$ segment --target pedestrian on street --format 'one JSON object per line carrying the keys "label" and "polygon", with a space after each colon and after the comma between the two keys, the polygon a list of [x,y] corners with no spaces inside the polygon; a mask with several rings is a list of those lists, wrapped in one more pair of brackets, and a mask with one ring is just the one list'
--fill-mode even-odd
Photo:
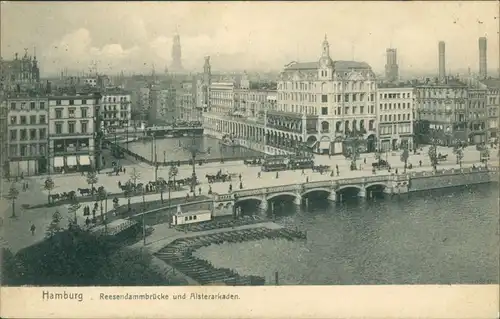
{"label": "pedestrian on street", "polygon": [[240,182],[240,189],[243,189],[243,185],[241,181]]}
{"label": "pedestrian on street", "polygon": [[239,175],[239,179],[241,182],[242,178],[242,175],[240,173]]}
{"label": "pedestrian on street", "polygon": [[257,174],[257,177],[260,178],[261,178],[261,174],[260,170]]}
{"label": "pedestrian on street", "polygon": [[330,176],[330,177],[334,177],[334,172],[332,169]]}
{"label": "pedestrian on street", "polygon": [[420,159],[419,161],[419,165],[421,168],[422,164],[422,161]]}
{"label": "pedestrian on street", "polygon": [[366,158],[364,158],[364,164],[366,164]]}
{"label": "pedestrian on street", "polygon": [[88,216],[85,221],[85,224],[88,228],[91,222],[91,221]]}
{"label": "pedestrian on street", "polygon": [[336,165],[336,166],[336,170],[338,173],[339,169],[338,165]]}
{"label": "pedestrian on street", "polygon": [[309,177],[307,175],[306,177],[306,183],[310,182],[309,181]]}
{"label": "pedestrian on street", "polygon": [[305,175],[305,172],[303,168],[301,174],[304,175]]}
{"label": "pedestrian on street", "polygon": [[398,173],[398,169],[396,167],[395,172],[397,175]]}
{"label": "pedestrian on street", "polygon": [[280,178],[279,177],[279,172],[276,172],[276,179]]}
{"label": "pedestrian on street", "polygon": [[229,187],[229,192],[232,192],[232,184],[230,184]]}
{"label": "pedestrian on street", "polygon": [[202,191],[201,187],[199,187],[199,195],[201,195]]}
{"label": "pedestrian on street", "polygon": [[36,227],[33,223],[30,228],[30,230],[32,234],[33,237],[36,229]]}

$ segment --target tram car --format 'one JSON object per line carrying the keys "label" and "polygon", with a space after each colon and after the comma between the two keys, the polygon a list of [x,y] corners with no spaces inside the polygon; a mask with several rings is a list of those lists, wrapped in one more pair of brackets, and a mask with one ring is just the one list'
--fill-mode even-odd
{"label": "tram car", "polygon": [[265,159],[262,165],[262,170],[265,172],[276,171],[280,171],[287,170],[289,166],[289,160],[285,158],[271,158],[269,159]]}
{"label": "tram car", "polygon": [[312,158],[308,157],[300,157],[296,158],[292,158],[289,163],[289,168],[292,169],[310,169],[314,167],[314,162]]}

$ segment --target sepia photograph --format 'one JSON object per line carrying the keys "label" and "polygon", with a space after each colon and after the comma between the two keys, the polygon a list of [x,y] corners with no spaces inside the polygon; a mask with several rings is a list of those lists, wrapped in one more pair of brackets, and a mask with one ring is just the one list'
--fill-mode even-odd
{"label": "sepia photograph", "polygon": [[[57,299],[67,306],[63,316],[72,316],[70,307],[88,301],[104,309],[110,300],[204,300],[246,305],[241,316],[255,316],[252,306],[260,308],[301,288],[313,297],[316,289],[348,289],[364,286],[381,289],[460,285],[499,288],[500,230],[499,224],[500,8],[499,1],[393,2],[374,1],[306,2],[148,2],[81,2],[1,1],[0,6],[0,186],[1,299],[8,298],[17,316],[36,317],[35,307],[14,306],[24,291],[37,288],[33,298],[45,307],[57,308]],[[237,293],[258,293],[264,289],[281,289],[257,302]],[[169,289],[169,293],[152,293],[131,288]],[[499,302],[497,293],[481,299]],[[285,317],[287,304],[284,300],[278,302]],[[461,300],[481,296],[468,292]],[[125,309],[116,316],[127,317]]]}

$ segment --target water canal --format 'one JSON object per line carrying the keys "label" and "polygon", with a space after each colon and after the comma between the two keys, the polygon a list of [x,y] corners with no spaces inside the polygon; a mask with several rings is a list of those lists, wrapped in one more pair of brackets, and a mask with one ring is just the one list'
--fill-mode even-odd
{"label": "water canal", "polygon": [[474,284],[499,283],[499,241],[498,184],[489,184],[404,195],[392,198],[377,198],[370,201],[352,199],[340,204],[329,204],[324,197],[311,198],[309,207],[297,209],[290,201],[276,202],[276,216],[279,223],[295,226],[307,231],[308,241],[264,240],[241,243],[229,243],[204,247],[194,253],[195,256],[210,261],[214,266],[231,268],[242,275],[256,275],[265,277],[267,283],[274,284],[275,271],[279,272],[279,284],[291,285],[302,284],[312,285],[383,284]]}
{"label": "water canal", "polygon": [[[199,136],[195,137],[186,137],[174,138],[156,139],[156,146],[157,158],[158,162],[165,161],[189,160],[191,155],[188,151],[178,145],[189,147],[195,144],[195,148],[205,153],[198,156],[199,159],[217,159],[221,158],[226,159],[249,157],[262,155],[261,153],[243,147],[237,146],[233,147],[222,145],[218,139],[205,136]],[[128,149],[133,152],[151,160],[153,159],[153,142],[148,140],[128,143]]]}

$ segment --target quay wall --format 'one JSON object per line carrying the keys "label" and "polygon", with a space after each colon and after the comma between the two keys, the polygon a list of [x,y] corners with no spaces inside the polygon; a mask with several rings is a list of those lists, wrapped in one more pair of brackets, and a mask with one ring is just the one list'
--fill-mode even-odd
{"label": "quay wall", "polygon": [[498,169],[491,167],[489,171],[484,168],[479,168],[475,169],[469,168],[466,169],[454,169],[439,171],[435,173],[433,172],[422,172],[410,174],[409,183],[409,192],[423,191],[443,188],[464,186],[468,185],[481,184],[493,182],[498,182],[499,178]]}

